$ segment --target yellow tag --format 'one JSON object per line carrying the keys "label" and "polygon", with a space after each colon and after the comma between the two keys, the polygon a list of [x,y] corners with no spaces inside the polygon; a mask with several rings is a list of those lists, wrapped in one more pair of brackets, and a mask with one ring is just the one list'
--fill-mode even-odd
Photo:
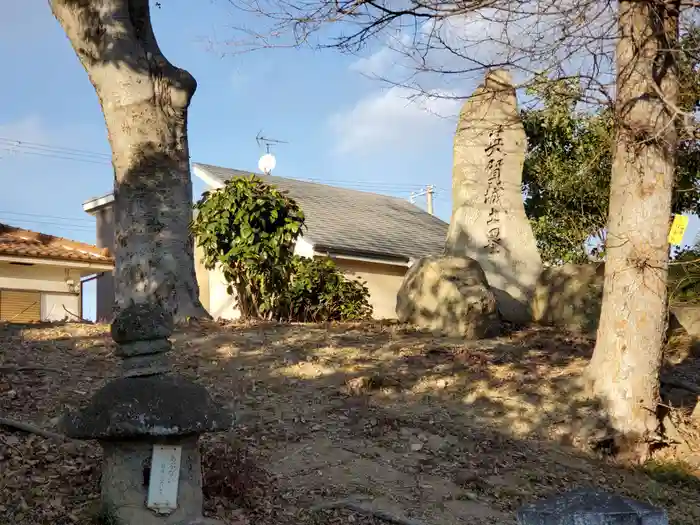
{"label": "yellow tag", "polygon": [[680,245],[682,241],[684,234],[689,222],[689,218],[687,216],[675,214],[673,222],[668,236],[668,243],[672,245]]}

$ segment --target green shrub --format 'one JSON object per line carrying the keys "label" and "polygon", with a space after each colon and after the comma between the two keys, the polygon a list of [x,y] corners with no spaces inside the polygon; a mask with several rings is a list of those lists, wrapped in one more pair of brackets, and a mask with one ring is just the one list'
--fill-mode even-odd
{"label": "green shrub", "polygon": [[245,318],[275,318],[284,304],[284,294],[291,275],[291,262],[294,244],[304,225],[304,214],[293,200],[259,178],[253,176],[230,179],[221,190],[204,193],[202,197],[195,205],[196,215],[191,224],[191,229],[204,253],[204,261],[206,269],[212,269],[219,263],[229,287],[229,294],[236,293],[241,314]]}
{"label": "green shrub", "polygon": [[366,319],[372,316],[372,308],[369,302],[369,291],[363,282],[346,278],[330,259],[309,259],[296,256],[293,261],[293,276],[288,291],[288,303],[290,319],[307,322],[330,321],[349,321]]}
{"label": "green shrub", "polygon": [[700,249],[696,247],[681,249],[670,262],[669,268],[668,281],[669,304],[695,304],[700,303]]}
{"label": "green shrub", "polygon": [[210,270],[220,265],[228,285],[229,294],[236,294],[241,315],[245,318],[281,319],[299,321],[355,320],[371,317],[372,309],[368,302],[369,292],[364,284],[346,278],[330,260],[314,260],[301,258],[293,254],[294,245],[304,226],[304,214],[294,200],[256,176],[230,179],[221,190],[206,192],[195,205],[196,214],[191,224],[191,230],[198,244],[203,250],[205,267]]}

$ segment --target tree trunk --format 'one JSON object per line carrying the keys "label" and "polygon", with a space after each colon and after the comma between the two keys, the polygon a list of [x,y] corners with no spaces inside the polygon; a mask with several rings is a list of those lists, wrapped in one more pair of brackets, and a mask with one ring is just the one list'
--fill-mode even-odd
{"label": "tree trunk", "polygon": [[199,301],[199,290],[195,275],[192,237],[189,232],[192,193],[187,132],[187,111],[197,83],[189,73],[172,65],[160,51],[151,26],[148,0],[50,0],[52,11],[62,26],[96,90],[104,115],[111,147],[115,178],[114,188],[115,244],[115,291],[117,307],[156,298],[180,321],[190,318],[209,317]]}
{"label": "tree trunk", "polygon": [[617,98],[616,102],[617,134],[613,161],[606,252],[604,295],[595,351],[588,370],[595,393],[606,407],[612,428],[640,453],[644,453],[646,439],[659,428],[656,413],[659,396],[659,374],[666,323],[668,256],[667,238],[676,159],[678,82],[674,54],[678,36],[678,6],[654,1],[620,0],[619,5],[619,38],[616,51],[617,71]]}

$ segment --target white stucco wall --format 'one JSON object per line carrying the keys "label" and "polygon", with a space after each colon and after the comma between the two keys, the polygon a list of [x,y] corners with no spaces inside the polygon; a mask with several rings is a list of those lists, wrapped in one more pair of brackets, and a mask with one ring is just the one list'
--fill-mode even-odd
{"label": "white stucco wall", "polygon": [[75,321],[79,320],[80,312],[80,296],[77,294],[59,294],[46,292],[42,293],[41,308],[41,321]]}
{"label": "white stucco wall", "polygon": [[41,321],[57,321],[69,318],[74,319],[64,310],[63,305],[78,317],[80,313],[81,298],[78,293],[71,291],[66,281],[71,278],[75,286],[78,287],[82,276],[94,273],[94,270],[86,269],[73,269],[65,267],[40,264],[35,264],[31,266],[11,264],[7,262],[0,262],[0,289],[34,291],[42,292],[41,305]]}
{"label": "white stucco wall", "polygon": [[[215,268],[217,269],[208,272],[208,280],[198,276],[198,281],[200,288],[200,298],[203,302],[214,319],[218,319],[235,320],[240,318],[240,312],[237,306],[235,298],[227,293],[227,285],[220,267]],[[302,238],[299,238],[295,245],[294,254],[304,257],[312,257],[314,253],[312,245]],[[202,289],[206,289],[208,292],[205,303],[203,299]]]}
{"label": "white stucco wall", "polygon": [[215,319],[235,320],[241,316],[234,296],[227,293],[227,284],[220,266],[218,264],[216,269],[209,271],[208,281],[209,293],[209,313]]}
{"label": "white stucco wall", "polygon": [[77,286],[80,281],[81,275],[94,273],[94,270],[87,270],[83,272],[79,270],[62,267],[37,264],[30,266],[12,264],[0,261],[0,289],[28,290],[64,293],[70,293],[71,291],[66,283],[67,278],[72,279]]}
{"label": "white stucco wall", "polygon": [[299,237],[296,242],[294,248],[294,253],[299,256],[304,257],[310,258],[314,256],[313,246],[302,237]]}
{"label": "white stucco wall", "polygon": [[364,282],[370,293],[369,301],[373,309],[373,318],[378,319],[397,319],[395,310],[397,294],[401,286],[408,267],[400,265],[380,264],[363,261],[335,259],[336,266],[350,278],[355,278]]}
{"label": "white stucco wall", "polygon": [[[358,278],[365,282],[370,292],[370,302],[373,308],[374,317],[380,319],[396,319],[395,311],[396,295],[402,283],[407,267],[399,265],[384,264],[353,260],[335,259],[336,265],[351,278]],[[237,320],[240,316],[240,312],[237,307],[235,297],[228,294],[226,290],[227,286],[222,270],[218,267],[208,273],[208,282],[199,277],[200,291],[200,296],[205,295],[201,291],[205,285],[208,292],[208,310],[214,319]],[[314,253],[312,245],[300,237],[295,247],[295,254],[305,257],[312,257]]]}

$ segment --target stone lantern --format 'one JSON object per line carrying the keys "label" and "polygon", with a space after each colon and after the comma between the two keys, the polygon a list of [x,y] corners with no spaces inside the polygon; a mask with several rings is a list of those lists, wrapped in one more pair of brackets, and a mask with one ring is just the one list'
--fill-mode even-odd
{"label": "stone lantern", "polygon": [[112,324],[111,335],[117,346],[116,354],[123,359],[119,377],[109,382],[95,394],[84,409],[64,416],[60,425],[65,434],[75,439],[94,439],[99,441],[104,453],[101,487],[103,510],[120,525],[213,525],[221,522],[202,518],[202,474],[198,438],[202,433],[230,430],[233,416],[212,400],[205,388],[172,372],[168,357],[171,346],[169,339],[174,329],[172,317],[159,306],[152,304],[133,304],[120,312]]}

